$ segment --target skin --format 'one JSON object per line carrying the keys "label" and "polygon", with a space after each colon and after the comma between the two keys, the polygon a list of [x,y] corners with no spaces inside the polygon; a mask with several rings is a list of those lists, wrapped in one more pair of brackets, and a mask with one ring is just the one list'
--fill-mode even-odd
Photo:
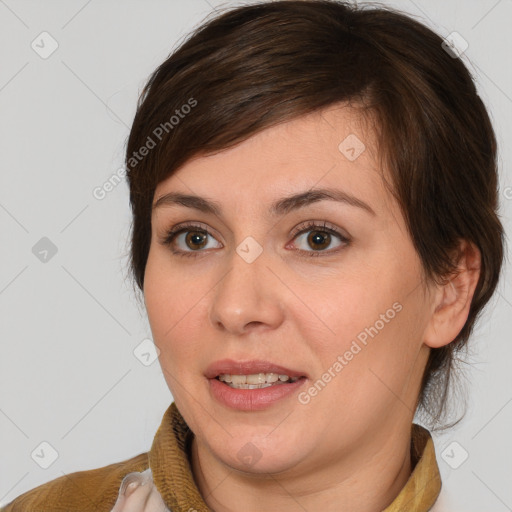
{"label": "skin", "polygon": [[[144,295],[148,316],[164,376],[179,409],[194,434],[191,461],[194,478],[205,501],[215,512],[277,510],[282,512],[307,510],[369,512],[385,509],[401,491],[411,473],[410,429],[430,348],[442,346],[453,340],[465,323],[478,275],[480,256],[476,247],[461,241],[460,274],[443,286],[424,283],[421,264],[396,201],[385,188],[376,156],[375,134],[354,110],[338,105],[264,130],[235,147],[215,154],[192,159],[157,187],[153,200],[172,190],[216,200],[222,207],[222,218],[179,205],[159,207],[153,211],[151,244],[145,274]],[[294,394],[259,412],[241,412],[226,407],[213,400],[204,373],[209,364],[220,359],[264,359],[308,374],[311,378],[301,390],[307,389],[325,373],[365,328],[371,326],[397,302],[403,307],[306,406]],[[325,186],[341,189],[368,203],[376,214],[346,204],[323,200],[278,218],[268,217],[269,204],[283,196]],[[200,221],[211,233],[206,247],[195,251],[196,257],[180,257],[161,242],[169,228],[186,221]],[[307,221],[327,221],[350,238],[346,245],[333,234],[324,251],[306,238],[314,232],[290,237],[294,228]],[[351,133],[365,143],[366,149],[352,162],[337,147]],[[235,250],[248,235],[256,239],[264,252],[249,264]],[[248,467],[237,454],[249,442],[253,444],[260,460]],[[193,252],[195,247],[183,234],[174,240],[174,250]],[[323,252],[317,257],[307,257],[312,252]]]}

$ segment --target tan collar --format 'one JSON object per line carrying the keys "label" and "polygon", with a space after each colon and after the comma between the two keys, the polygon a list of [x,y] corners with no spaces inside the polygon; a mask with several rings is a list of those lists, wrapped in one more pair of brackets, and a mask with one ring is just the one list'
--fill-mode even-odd
{"label": "tan collar", "polygon": [[422,512],[430,510],[440,493],[441,487],[441,481],[440,474],[436,459],[435,450],[432,438],[428,430],[421,426],[416,424],[412,424],[411,429],[411,453],[412,463],[414,468],[407,482],[395,499],[383,512],[401,512],[413,510],[417,512]]}
{"label": "tan collar", "polygon": [[[161,424],[154,438],[149,455],[149,462],[155,485],[169,508],[174,512],[188,512],[191,508],[199,512],[211,512],[200,494],[194,481],[188,457],[190,445],[193,435],[173,402],[166,411]],[[412,427],[412,457],[414,468],[406,484],[394,501],[382,512],[401,512],[413,510],[417,512],[427,512],[432,506],[440,493],[441,481],[436,459],[433,441],[427,429],[413,423]]]}

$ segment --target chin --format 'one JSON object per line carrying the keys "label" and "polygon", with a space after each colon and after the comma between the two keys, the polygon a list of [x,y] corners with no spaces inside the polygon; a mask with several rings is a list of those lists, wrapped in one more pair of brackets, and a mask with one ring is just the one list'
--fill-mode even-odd
{"label": "chin", "polygon": [[292,435],[288,432],[283,431],[279,435],[275,433],[269,434],[272,429],[260,427],[252,429],[253,433],[235,435],[226,442],[219,442],[211,448],[216,457],[229,467],[242,472],[254,474],[279,473],[293,468],[300,462],[305,446],[299,439],[305,439],[305,435]]}

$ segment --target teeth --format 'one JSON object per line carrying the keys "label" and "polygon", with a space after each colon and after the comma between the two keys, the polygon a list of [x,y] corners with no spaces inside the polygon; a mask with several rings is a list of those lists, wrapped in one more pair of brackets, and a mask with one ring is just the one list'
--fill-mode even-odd
{"label": "teeth", "polygon": [[246,376],[244,375],[231,375],[231,380],[232,384],[236,385],[241,384],[246,384]]}
{"label": "teeth", "polygon": [[266,378],[265,373],[260,373],[258,374],[254,374],[246,376],[246,383],[249,384],[263,384],[266,382]]}
{"label": "teeth", "polygon": [[219,380],[226,383],[231,387],[241,389],[256,389],[281,384],[288,381],[293,382],[297,381],[299,377],[289,377],[288,375],[272,373],[259,373],[257,374],[244,375],[222,374],[218,376]]}

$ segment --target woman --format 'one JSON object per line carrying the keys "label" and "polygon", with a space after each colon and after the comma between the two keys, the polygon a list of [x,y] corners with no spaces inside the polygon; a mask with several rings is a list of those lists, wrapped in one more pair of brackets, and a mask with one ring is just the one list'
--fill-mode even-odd
{"label": "woman", "polygon": [[412,421],[417,410],[429,415],[434,428],[444,416],[453,354],[467,343],[476,320],[497,286],[503,257],[503,229],[497,214],[496,142],[490,120],[467,69],[450,46],[425,26],[397,12],[329,1],[287,0],[236,8],[200,26],[150,77],[139,102],[125,153],[133,218],[131,265],[135,282],[142,292],[164,376],[175,400],[167,409],[150,451],[119,463],[58,478],[20,496],[3,510],[208,511],[318,511],[385,512],[439,510],[440,477],[430,432]]}

